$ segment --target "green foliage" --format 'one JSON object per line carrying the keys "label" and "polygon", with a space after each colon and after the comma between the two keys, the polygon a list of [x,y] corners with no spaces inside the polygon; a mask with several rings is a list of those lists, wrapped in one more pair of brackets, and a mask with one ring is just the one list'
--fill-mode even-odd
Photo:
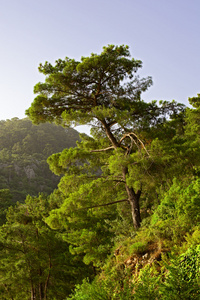
{"label": "green foliage", "polygon": [[6,219],[6,212],[8,208],[8,207],[12,205],[12,196],[9,190],[7,189],[1,189],[0,192],[0,225],[4,225],[2,224],[5,223]]}
{"label": "green foliage", "polygon": [[1,298],[10,299],[11,295],[15,299],[29,299],[32,297],[37,299],[41,296],[43,300],[47,297],[51,299],[64,299],[70,292],[75,283],[80,281],[83,278],[81,274],[89,274],[78,257],[74,257],[69,253],[68,244],[63,241],[60,234],[50,229],[44,221],[44,218],[48,215],[49,207],[48,199],[41,195],[34,198],[28,196],[26,200],[25,204],[17,204],[16,207],[10,207],[7,216],[7,223],[0,228],[1,232],[0,245],[1,249],[0,256],[0,285],[2,289]]}
{"label": "green foliage", "polygon": [[200,228],[199,226],[195,226],[193,230],[193,232],[190,236],[189,232],[188,234],[186,234],[185,240],[186,238],[186,242],[183,248],[184,248],[188,249],[186,248],[194,247],[194,248],[198,245],[200,245]]}
{"label": "green foliage", "polygon": [[[34,87],[34,92],[38,94],[31,106],[25,113],[36,123],[51,121],[62,122],[62,117],[70,124],[86,124],[93,120],[96,114],[102,120],[103,113],[102,109],[98,110],[99,105],[106,109],[116,111],[120,106],[121,99],[128,93],[134,95],[137,99],[141,92],[146,90],[152,83],[151,78],[145,79],[139,81],[137,77],[134,79],[134,74],[142,65],[142,61],[129,58],[130,54],[127,46],[117,46],[109,45],[105,47],[100,55],[92,53],[90,57],[82,57],[80,62],[67,58],[64,60],[58,59],[54,66],[47,62],[39,67],[40,72],[47,76],[45,83],[39,83]],[[131,84],[127,83],[123,88],[120,83],[126,78]],[[127,110],[129,107],[128,103],[123,105],[123,110]],[[110,102],[110,95],[112,95],[112,99]]]}
{"label": "green foliage", "polygon": [[200,217],[199,213],[200,209],[200,180],[196,179],[188,185],[185,183],[180,184],[175,180],[172,186],[166,194],[160,204],[155,211],[152,217],[152,226],[154,233],[156,236],[164,239],[165,238],[173,241],[173,243],[180,244],[184,241],[186,234],[191,232],[195,226],[199,225]]}
{"label": "green foliage", "polygon": [[9,189],[13,197],[13,202],[19,201],[21,202],[25,200],[27,194],[36,195],[40,192],[44,192],[50,194],[56,186],[59,180],[59,178],[51,173],[46,161],[48,156],[54,152],[58,152],[67,147],[75,146],[79,138],[78,132],[72,129],[64,129],[63,127],[52,124],[42,124],[39,126],[34,126],[29,119],[24,119],[20,120],[17,118],[11,119],[13,120],[0,121],[0,189]]}
{"label": "green foliage", "polygon": [[[162,136],[162,132],[169,132],[168,141],[176,135],[175,124],[181,125],[185,109],[183,105],[178,104],[174,101],[170,102],[165,101],[146,103],[141,99],[141,94],[153,84],[150,77],[140,79],[135,74],[142,65],[141,60],[130,59],[129,46],[122,46],[107,45],[100,54],[92,53],[90,57],[82,57],[80,62],[73,59],[57,60],[54,66],[47,62],[39,67],[39,71],[46,76],[45,82],[36,84],[34,91],[37,95],[26,113],[35,124],[46,122],[56,122],[65,125],[72,125],[89,124],[92,128],[93,139],[86,139],[74,149],[70,149],[54,155],[49,158],[50,168],[57,174],[65,173],[79,176],[84,174],[91,178],[95,173],[104,178],[101,190],[105,190],[104,182],[109,181],[112,188],[118,183],[122,187],[116,189],[115,194],[116,201],[128,201],[133,224],[136,231],[140,226],[141,221],[140,208],[140,197],[143,190],[146,197],[152,169],[152,164],[155,170],[159,170],[154,162],[154,154],[152,158],[149,151],[149,144],[156,138]],[[106,195],[104,191],[104,198],[109,199],[110,192]],[[82,186],[80,185],[79,194],[83,195]],[[93,177],[95,186],[97,180]],[[171,153],[173,160],[175,155]]]}
{"label": "green foliage", "polygon": [[99,283],[95,281],[94,280],[91,284],[86,278],[81,285],[77,285],[75,289],[74,294],[69,297],[66,298],[66,300],[107,300],[111,299],[108,294],[107,291],[106,287],[103,283]]}
{"label": "green foliage", "polygon": [[136,300],[141,300],[146,299],[151,300],[162,299],[162,297],[160,297],[159,286],[161,283],[161,276],[155,268],[156,267],[151,267],[150,265],[146,265],[140,272],[139,277],[134,280],[134,290],[133,299]]}
{"label": "green foliage", "polygon": [[97,279],[90,283],[85,280],[82,285],[77,286],[74,293],[69,299],[79,300],[80,299],[100,299],[123,300],[131,299],[136,300],[140,300],[147,299],[151,300],[162,299],[199,299],[200,275],[199,277],[200,259],[200,248],[198,247],[189,249],[183,254],[174,258],[170,258],[170,264],[166,256],[163,263],[164,265],[161,270],[155,264],[151,266],[149,264],[139,271],[139,275],[131,275],[131,272],[125,269],[120,273],[116,273],[117,267],[110,269],[109,273],[104,274],[104,276]]}
{"label": "green foliage", "polygon": [[[60,208],[52,211],[46,221],[53,228],[66,229],[66,231],[63,235],[64,240],[65,240],[72,245],[70,248],[72,253],[78,253],[76,254],[84,253],[84,262],[88,264],[91,262],[97,266],[104,261],[112,246],[112,241],[111,241],[113,234],[109,230],[109,224],[105,221],[109,218],[110,220],[114,219],[116,215],[116,211],[107,206],[100,206],[105,196],[111,197],[111,194],[104,189],[105,193],[98,194],[103,185],[105,188],[108,183],[101,182],[101,180],[91,181],[90,183],[78,185],[78,189],[76,192],[76,185],[71,186],[74,182],[74,177],[68,176],[70,177],[64,176],[61,183],[68,178],[69,189],[64,183],[65,191],[63,189],[64,198],[64,202]],[[94,202],[98,196],[99,203]],[[69,194],[65,194],[68,189],[71,193]],[[95,188],[99,185],[99,189]]]}
{"label": "green foliage", "polygon": [[133,293],[133,289],[134,287],[130,279],[131,278],[123,278],[119,279],[119,278],[115,281],[113,281],[109,278],[105,278],[105,280],[100,279],[99,281],[96,277],[96,279],[90,283],[89,282],[88,280],[84,280],[82,284],[81,285],[77,285],[73,294],[65,300],[73,299],[74,300],[97,300],[95,299],[104,300],[120,300],[135,299]]}
{"label": "green foliage", "polygon": [[147,250],[147,242],[138,242],[134,243],[134,244],[130,246],[129,250],[130,254],[134,254],[133,253],[137,254],[141,254],[145,253],[145,250]]}
{"label": "green foliage", "polygon": [[[34,285],[43,284],[48,273],[47,258],[43,250],[49,247],[49,240],[53,243],[52,253],[57,251],[58,265],[62,261],[70,273],[66,272],[59,282],[56,277],[60,278],[52,266],[51,277],[56,286],[50,285],[49,298],[66,297],[76,281],[75,263],[81,258],[85,265],[82,269],[86,279],[92,267],[96,276],[95,280],[84,280],[82,284],[77,285],[73,294],[67,299],[195,299],[199,299],[199,252],[200,192],[199,135],[200,131],[199,96],[189,99],[194,109],[186,108],[181,104],[165,101],[144,103],[140,95],[152,85],[151,77],[141,79],[134,74],[143,66],[141,61],[130,58],[129,48],[123,45],[119,46],[109,45],[99,54],[93,54],[78,61],[69,58],[57,60],[54,65],[47,62],[39,67],[39,71],[45,75],[45,82],[36,84],[34,91],[37,95],[26,113],[35,124],[50,122],[55,122],[64,126],[86,124],[90,125],[92,137],[82,136],[82,140],[75,148],[66,146],[51,153],[48,141],[40,155],[34,150],[37,146],[30,147],[30,135],[22,138],[23,144],[15,142],[12,148],[5,146],[0,149],[0,159],[6,163],[5,169],[0,175],[2,188],[7,188],[6,173],[9,183],[13,178],[12,160],[17,161],[21,145],[33,156],[22,157],[27,164],[31,165],[32,159],[41,159],[43,169],[45,169],[43,154],[51,154],[48,160],[51,170],[57,175],[62,176],[57,188],[46,202],[35,199],[38,209],[28,197],[26,203],[9,209],[8,222],[4,226],[8,239],[2,234],[2,262],[12,273],[2,277],[12,292],[10,278],[16,278],[20,283],[20,287],[30,287],[30,275],[22,276],[28,261],[31,267],[32,281]],[[23,244],[26,246],[25,257],[16,252]],[[64,248],[64,258],[57,248],[57,244]],[[30,183],[23,179],[23,183],[27,190]],[[35,233],[36,228],[40,236],[40,244]],[[43,270],[42,276],[38,276],[38,268]],[[11,247],[12,251],[5,250],[5,245]],[[40,130],[39,134],[44,142],[44,135]],[[22,290],[21,295],[25,298],[26,290]],[[34,212],[27,214],[27,209]],[[56,294],[57,289],[63,292]],[[15,297],[7,292],[10,298]],[[164,257],[163,252],[168,252]]]}
{"label": "green foliage", "polygon": [[189,249],[183,254],[178,258],[174,260],[171,260],[170,264],[166,266],[169,272],[164,283],[161,287],[162,299],[183,299],[187,300],[192,299],[199,299],[200,295],[200,254],[200,246],[195,247],[197,248]]}
{"label": "green foliage", "polygon": [[197,97],[189,98],[189,103],[195,108],[193,109],[187,109],[186,122],[186,133],[190,139],[193,138],[193,140],[198,141],[199,143],[200,127],[200,94],[197,94]]}

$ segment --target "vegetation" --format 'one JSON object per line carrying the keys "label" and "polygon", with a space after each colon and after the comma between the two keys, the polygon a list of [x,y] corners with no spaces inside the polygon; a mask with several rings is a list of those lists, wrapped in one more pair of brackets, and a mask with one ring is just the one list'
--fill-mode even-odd
{"label": "vegetation", "polygon": [[66,148],[73,147],[76,145],[76,141],[80,140],[78,132],[72,129],[64,129],[63,127],[52,124],[42,124],[39,126],[34,126],[29,119],[23,119],[13,118],[12,120],[0,121],[0,189],[9,189],[12,196],[12,200],[13,202],[25,200],[27,194],[31,194],[33,196],[37,196],[39,192],[42,192],[50,194],[57,185],[59,181],[59,177],[52,174],[46,161],[48,156],[53,153],[61,151]]}
{"label": "vegetation", "polygon": [[[83,134],[77,145],[67,146],[48,154],[48,164],[55,175],[61,176],[57,187],[50,194],[28,195],[24,201],[8,208],[10,199],[10,191],[4,189],[0,195],[1,204],[0,273],[0,294],[2,299],[63,299],[85,300],[174,299],[200,299],[200,162],[200,95],[188,99],[193,108],[188,108],[179,103],[166,101],[145,103],[140,96],[152,83],[151,77],[141,79],[135,74],[142,65],[140,60],[131,59],[128,47],[110,45],[103,48],[103,53],[81,58],[80,62],[68,58],[56,61],[54,66],[47,62],[38,68],[46,77],[45,83],[38,83],[35,87],[36,98],[26,113],[35,124],[53,122],[66,126],[85,124],[91,124],[91,137]],[[51,124],[40,124],[38,128]]]}

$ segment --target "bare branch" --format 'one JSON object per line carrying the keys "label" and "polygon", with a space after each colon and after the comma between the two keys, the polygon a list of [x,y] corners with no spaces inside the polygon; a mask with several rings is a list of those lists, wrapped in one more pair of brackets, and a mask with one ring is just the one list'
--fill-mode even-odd
{"label": "bare branch", "polygon": [[130,134],[134,135],[142,145],[144,149],[148,155],[149,157],[150,155],[145,146],[144,147],[144,143],[142,141],[135,133],[131,132]]}
{"label": "bare branch", "polygon": [[124,139],[129,135],[127,134],[126,134],[120,139],[119,144],[121,144]]}
{"label": "bare branch", "polygon": [[150,155],[145,146],[144,145],[144,144],[140,138],[133,132],[129,132],[131,133],[126,134],[120,139],[119,144],[120,145],[125,138],[129,137],[131,140],[131,147],[132,149],[133,142],[134,142],[138,149],[140,152],[140,150],[136,142],[131,136],[132,135],[139,141],[142,146],[142,149],[143,147],[145,151],[148,155],[149,157]]}
{"label": "bare branch", "polygon": [[101,152],[109,150],[114,149],[114,146],[111,146],[104,149],[100,149],[92,150],[89,152]]}

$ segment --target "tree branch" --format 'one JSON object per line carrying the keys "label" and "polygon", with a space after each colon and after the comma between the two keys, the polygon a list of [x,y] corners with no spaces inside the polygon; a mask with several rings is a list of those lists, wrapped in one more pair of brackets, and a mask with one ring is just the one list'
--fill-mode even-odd
{"label": "tree branch", "polygon": [[132,142],[131,144],[134,142],[136,144],[137,148],[138,146],[137,144],[131,136],[132,135],[139,141],[142,146],[142,147],[148,155],[149,157],[150,155],[145,146],[144,147],[144,143],[142,141],[135,133],[131,132],[127,134],[126,134],[120,139],[119,143],[121,146],[122,141],[127,137],[129,137],[130,138]]}
{"label": "tree branch", "polygon": [[114,149],[114,146],[111,146],[104,149],[100,149],[92,150],[89,152],[101,152],[106,151],[112,149]]}
{"label": "tree branch", "polygon": [[113,125],[117,124],[117,121],[113,121],[109,123],[108,126],[108,127],[112,127]]}
{"label": "tree branch", "polygon": [[[83,209],[89,209],[96,208],[100,207],[107,206],[118,203],[123,202],[128,202],[128,199],[123,199],[121,200],[116,201],[108,203],[107,203],[100,205],[95,205],[95,206],[80,208]],[[79,210],[78,208],[76,211]]]}

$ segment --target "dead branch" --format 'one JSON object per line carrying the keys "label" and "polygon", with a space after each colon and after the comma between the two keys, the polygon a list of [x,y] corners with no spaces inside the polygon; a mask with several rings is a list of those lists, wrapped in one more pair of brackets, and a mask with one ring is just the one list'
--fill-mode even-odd
{"label": "dead branch", "polygon": [[129,132],[131,133],[126,134],[120,139],[119,144],[120,145],[125,138],[129,137],[131,140],[131,146],[130,148],[132,149],[133,142],[137,147],[140,152],[141,152],[139,148],[137,143],[136,142],[131,136],[131,135],[135,137],[140,143],[142,146],[142,147],[148,155],[149,157],[150,155],[141,139],[133,132]]}
{"label": "dead branch", "polygon": [[90,152],[102,152],[107,151],[115,148],[113,147],[115,146],[112,146],[102,149],[91,150]]}

